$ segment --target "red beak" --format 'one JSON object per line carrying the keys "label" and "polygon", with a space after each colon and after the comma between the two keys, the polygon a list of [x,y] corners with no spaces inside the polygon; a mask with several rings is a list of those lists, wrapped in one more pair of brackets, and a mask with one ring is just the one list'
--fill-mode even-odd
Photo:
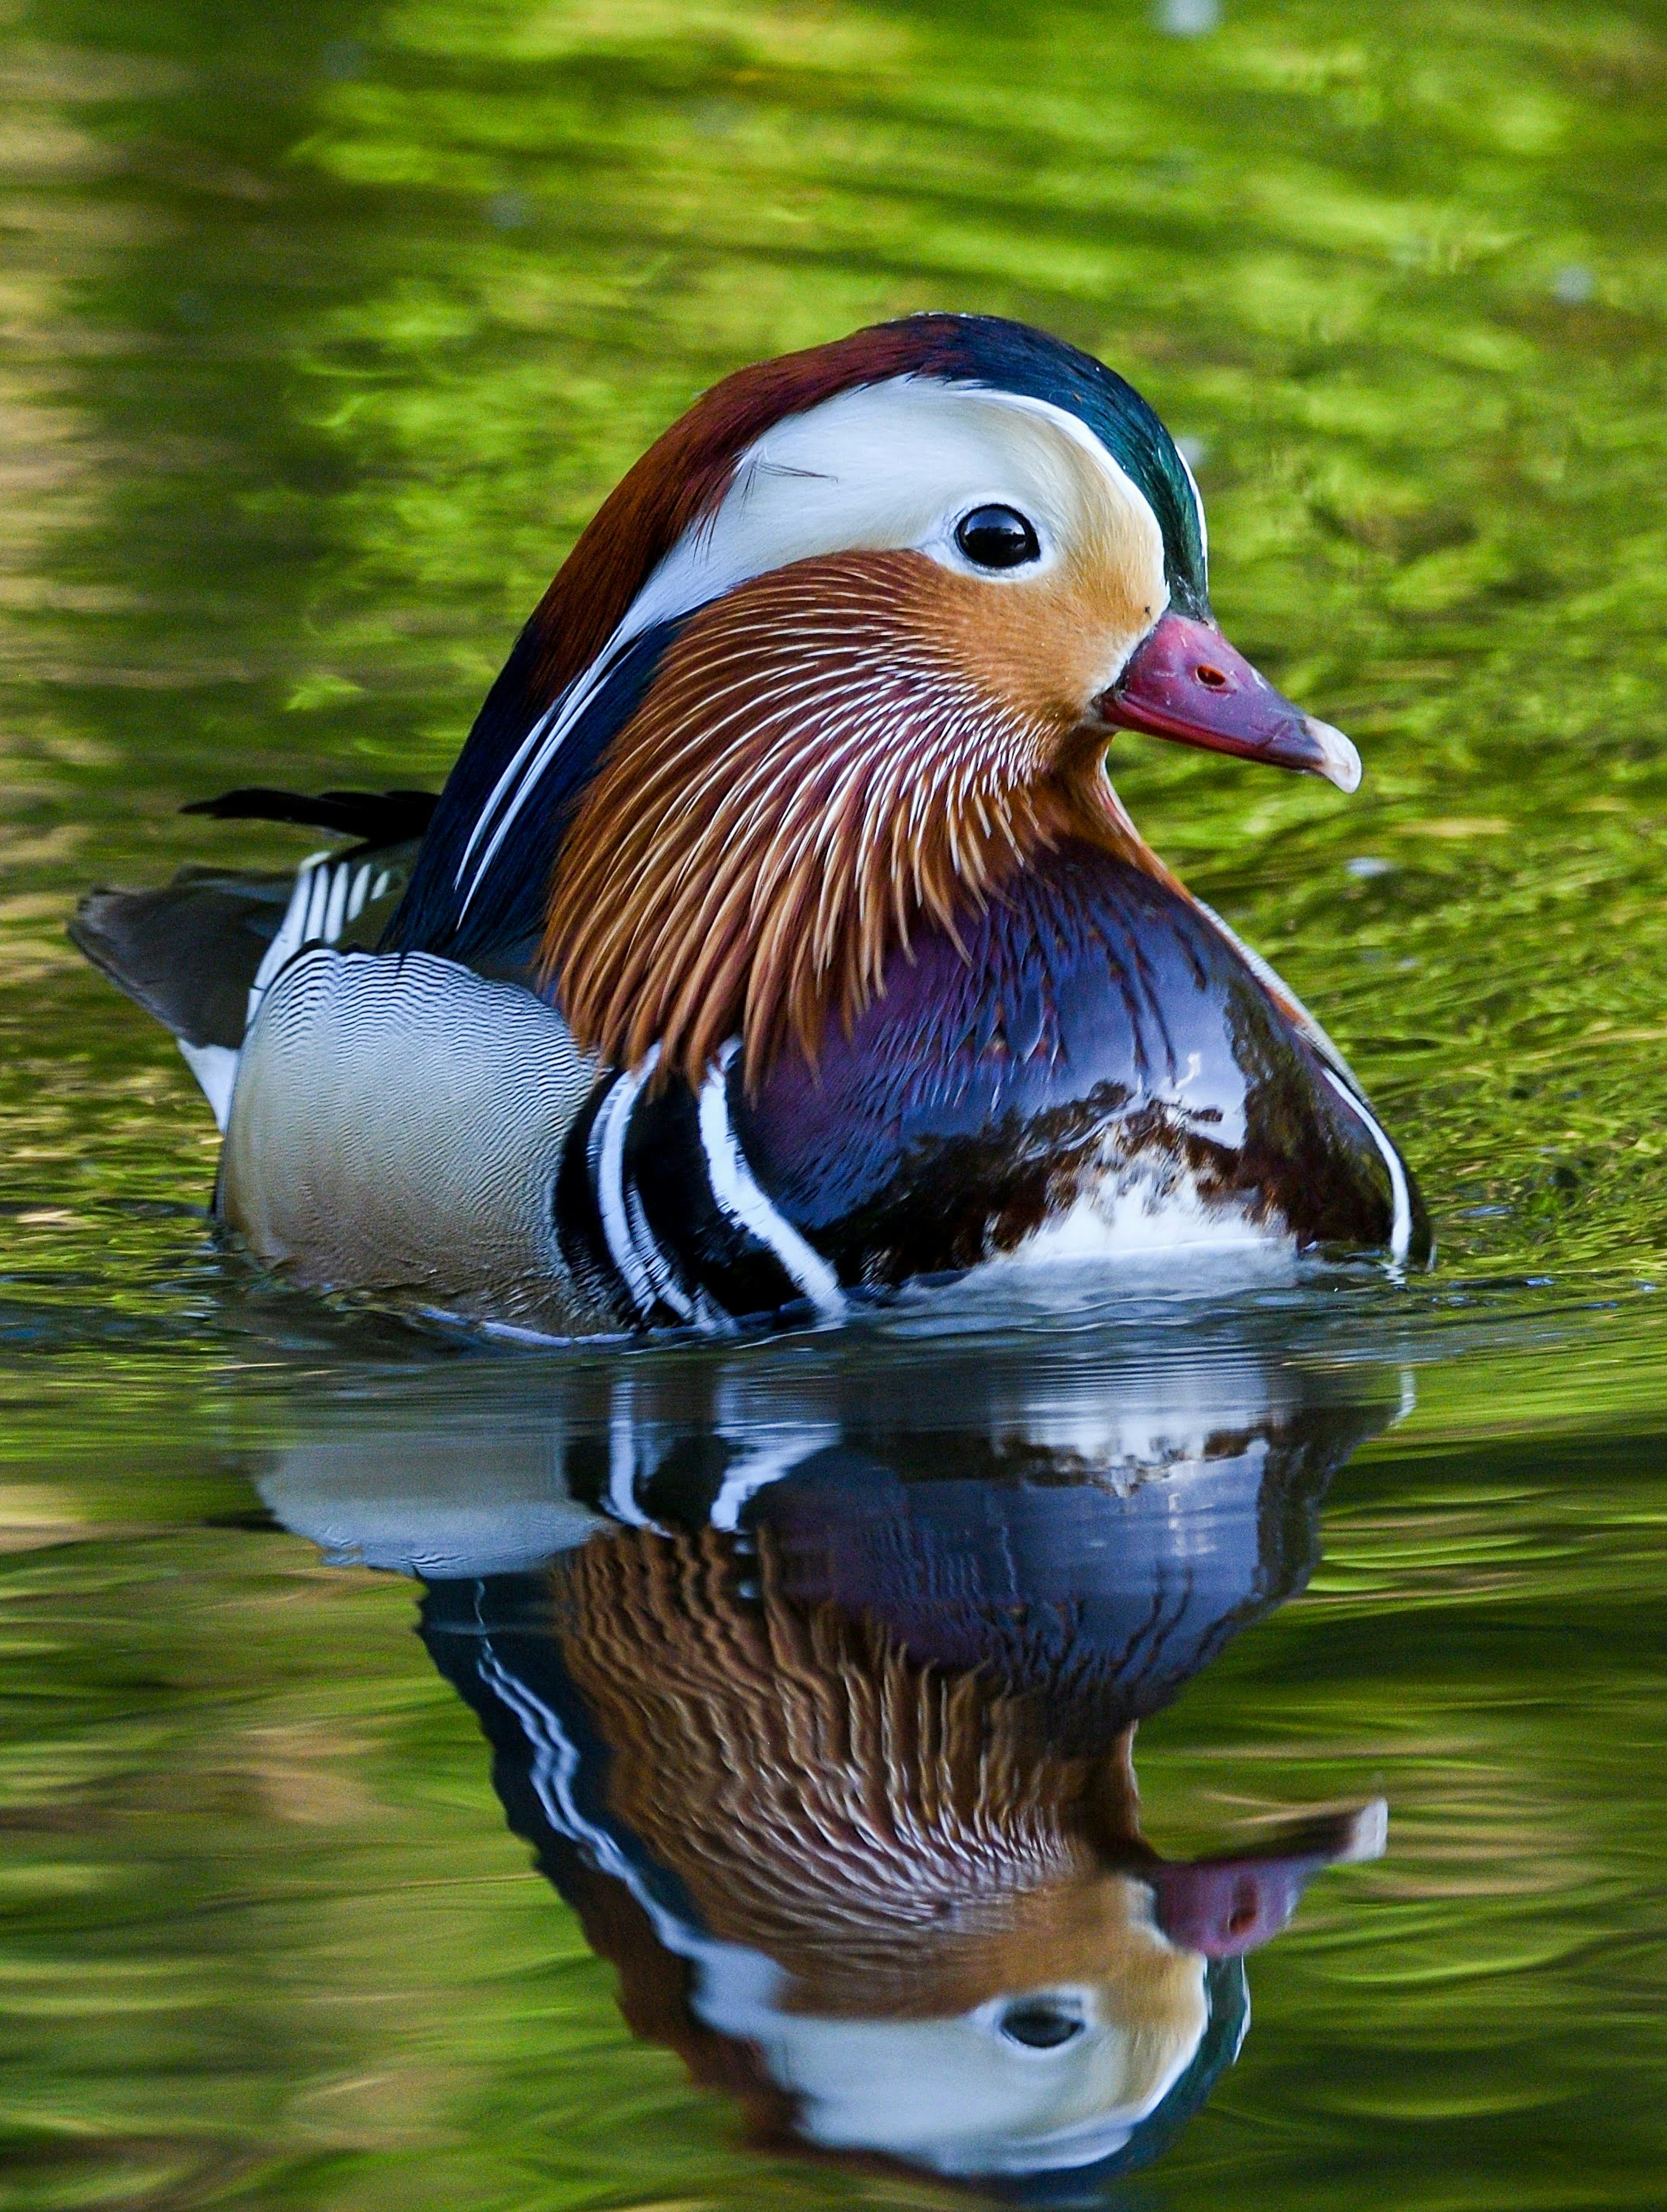
{"label": "red beak", "polygon": [[1322,775],[1346,793],[1353,793],[1360,781],[1361,765],[1354,746],[1342,732],[1303,713],[1271,686],[1212,623],[1166,612],[1133,654],[1119,678],[1097,702],[1105,723],[1220,752]]}

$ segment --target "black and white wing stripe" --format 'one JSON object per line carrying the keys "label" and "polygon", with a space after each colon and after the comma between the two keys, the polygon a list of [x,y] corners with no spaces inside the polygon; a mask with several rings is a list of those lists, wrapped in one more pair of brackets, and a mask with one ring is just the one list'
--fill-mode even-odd
{"label": "black and white wing stripe", "polygon": [[832,1267],[774,1206],[754,1176],[735,1133],[728,1097],[737,1050],[732,1042],[697,1094],[680,1080],[654,1085],[655,1054],[632,1073],[613,1073],[600,1082],[568,1140],[556,1197],[557,1233],[563,1257],[580,1285],[636,1325],[722,1329],[741,1321],[794,1315],[826,1321],[843,1316],[848,1305]]}
{"label": "black and white wing stripe", "polygon": [[[326,851],[310,856],[301,864],[283,918],[261,959],[248,991],[243,1034],[247,1036],[271,984],[299,953],[313,945],[335,946],[370,904],[386,896],[396,883],[396,872],[374,859],[337,858]],[[221,1132],[226,1130],[242,1045],[195,1044],[179,1036],[178,1047],[206,1096]]]}

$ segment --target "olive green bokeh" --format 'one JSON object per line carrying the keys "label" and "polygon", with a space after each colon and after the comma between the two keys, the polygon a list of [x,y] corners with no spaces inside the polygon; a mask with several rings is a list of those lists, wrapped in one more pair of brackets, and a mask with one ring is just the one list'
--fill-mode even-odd
{"label": "olive green bokeh", "polygon": [[751,2161],[666,2053],[630,2044],[569,1918],[504,1832],[472,1725],[422,1659],[405,1583],[325,1566],[299,1539],[251,1527],[249,1472],[299,1396],[397,1390],[445,1358],[476,1383],[479,1355],[265,1286],[207,1241],[214,1132],[167,1040],[72,959],[61,924],[86,882],[155,879],[187,858],[296,856],[294,836],[177,820],[179,802],[232,782],[438,782],[519,623],[607,486],[702,386],[739,362],[927,305],[1014,313],[1094,349],[1139,384],[1199,459],[1223,623],[1281,687],[1361,742],[1360,794],[1119,739],[1113,771],[1158,848],[1287,973],[1348,1051],[1424,1181],[1444,1249],[1436,1278],[1361,1300],[1339,1347],[1406,1333],[1421,1404],[1343,1479],[1319,1577],[1149,1730],[1141,1765],[1154,1832],[1383,1787],[1394,1804],[1391,1856],[1317,1884],[1294,1928],[1252,1964],[1257,2019],[1242,2063],[1138,2203],[1524,2208],[1657,2203],[1664,2159],[1663,1649],[1667,1399],[1649,1290],[1667,1267],[1664,701],[1667,557],[1667,14],[1658,5],[1229,0],[1210,35],[1165,37],[1144,5],[601,0],[24,0],[0,19],[0,1528],[3,1559],[3,2125],[18,2206],[472,2207],[939,2202],[941,2193]]}

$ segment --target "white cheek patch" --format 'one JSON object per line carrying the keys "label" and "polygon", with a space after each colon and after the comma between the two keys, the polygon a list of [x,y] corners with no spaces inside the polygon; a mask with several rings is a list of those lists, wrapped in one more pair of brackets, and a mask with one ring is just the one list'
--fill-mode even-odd
{"label": "white cheek patch", "polygon": [[1170,2031],[1144,2039],[1116,2025],[1098,2025],[1064,2049],[1037,2052],[1003,2043],[976,2014],[922,2021],[830,2019],[759,2006],[725,2007],[709,1987],[694,2007],[708,2023],[755,2045],[772,2079],[798,2101],[797,2129],[809,2141],[831,2151],[880,2151],[948,2175],[1025,2174],[1078,2169],[1116,2153],[1168,2095],[1195,2056],[1208,2017],[1202,1959],[1197,1960],[1192,2004]]}
{"label": "white cheek patch", "polygon": [[[685,615],[754,578],[804,559],[853,550],[916,550],[999,587],[1021,586],[1081,554],[1091,560],[1108,538],[1147,546],[1156,595],[1164,592],[1162,533],[1146,497],[1084,422],[1051,403],[934,380],[904,377],[848,392],[773,426],[739,459],[730,488],[715,512],[685,534],[654,570],[604,650],[528,734],[484,805],[457,872],[465,911],[522,807],[620,652],[652,627]],[[1033,524],[1042,549],[1041,561],[1004,576],[973,569],[954,544],[959,518],[983,504],[1013,506]]]}
{"label": "white cheek patch", "polygon": [[1030,517],[1042,542],[1043,568],[1056,562],[1081,517],[1075,453],[995,395],[936,382],[904,379],[852,391],[771,428],[741,459],[731,488],[715,515],[672,550],[643,592],[644,601],[666,594],[693,606],[743,580],[803,559],[851,550],[938,550],[950,544],[959,516],[981,503],[1012,504]]}

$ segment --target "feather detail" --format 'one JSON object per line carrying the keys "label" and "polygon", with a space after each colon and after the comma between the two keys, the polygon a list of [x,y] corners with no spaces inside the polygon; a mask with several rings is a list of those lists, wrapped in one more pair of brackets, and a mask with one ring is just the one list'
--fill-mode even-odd
{"label": "feather detail", "polygon": [[1029,858],[1067,835],[1092,839],[1166,878],[1112,797],[1101,765],[1104,737],[1080,732],[1068,646],[1081,652],[1082,606],[1068,580],[1054,603],[1035,591],[1020,605],[915,552],[864,552],[806,560],[739,587],[698,612],[669,648],[646,697],[611,743],[569,823],[551,885],[540,970],[584,1048],[633,1066],[658,1042],[660,1071],[697,1081],[726,1038],[740,1032],[749,1088],[790,1044],[813,1063],[830,1016],[849,1027],[882,989],[887,959],[926,926],[961,944],[959,927]]}
{"label": "feather detail", "polygon": [[761,1607],[736,1595],[734,1560],[723,1538],[631,1530],[585,1546],[557,1571],[557,1619],[565,1662],[613,1752],[612,1809],[684,1882],[714,1934],[763,1949],[794,1974],[800,2002],[831,2013],[931,2016],[983,1996],[989,1951],[1006,1954],[1027,1898],[1073,1888],[1100,1870],[1081,1826],[1088,1764],[1038,1757],[1021,1701],[995,1696],[981,1679],[917,1666],[882,1632],[820,1606],[805,1618],[781,1599],[770,1540],[760,1540]]}
{"label": "feather detail", "polygon": [[823,1601],[801,1609],[787,1598],[773,1537],[758,1532],[756,1598],[741,1595],[737,1555],[716,1530],[676,1535],[635,1527],[590,1540],[555,1569],[556,1626],[565,1665],[609,1748],[609,1808],[680,1881],[709,1933],[763,1952],[788,1975],[784,2008],[827,2018],[926,2020],[962,2015],[997,1996],[1092,1979],[1101,2019],[1122,2026],[1128,2041],[1122,2096],[1139,2104],[1195,2041],[1202,2022],[1201,1961],[1166,1943],[1152,1924],[1127,1728],[1080,1756],[1055,1752],[1034,1697],[1001,1692],[983,1674],[916,1661],[884,1626]]}

